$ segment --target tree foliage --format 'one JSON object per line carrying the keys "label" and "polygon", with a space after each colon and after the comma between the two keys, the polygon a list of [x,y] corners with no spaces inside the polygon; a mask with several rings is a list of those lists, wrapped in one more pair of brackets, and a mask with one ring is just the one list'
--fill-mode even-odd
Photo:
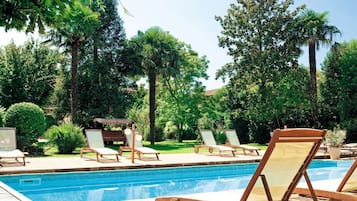
{"label": "tree foliage", "polygon": [[[199,121],[200,127],[202,129],[207,129],[212,130],[215,135],[215,139],[220,142],[225,143],[225,139],[222,140],[221,134],[223,134],[224,129],[228,129],[232,128],[231,115],[228,105],[228,94],[227,90],[224,86],[223,88],[213,90],[212,94],[206,94],[205,100],[203,101],[201,106],[202,116]],[[249,141],[245,139],[244,136],[239,136],[242,143]],[[238,131],[241,132],[242,130]]]}
{"label": "tree foliage", "polygon": [[177,127],[177,138],[179,142],[182,142],[184,134],[189,132],[193,133],[198,127],[198,120],[201,116],[200,108],[201,104],[204,99],[204,87],[199,79],[207,78],[206,71],[208,67],[208,62],[205,56],[199,57],[198,53],[192,50],[190,46],[183,44],[180,53],[179,72],[171,77],[162,77],[161,82],[158,99],[158,111],[160,118],[159,118],[163,125],[170,121]]}
{"label": "tree foliage", "polygon": [[319,49],[320,45],[328,45],[332,43],[334,35],[340,33],[337,27],[328,24],[327,12],[319,13],[309,9],[305,9],[297,19],[296,25],[298,33],[300,39],[303,44],[307,44],[309,49],[309,56],[310,78],[310,91],[312,110],[312,123],[314,127],[317,127],[318,114],[317,99],[317,92],[316,69],[316,49]]}
{"label": "tree foliage", "polygon": [[59,52],[48,47],[33,40],[29,40],[22,46],[16,46],[13,42],[3,48],[0,49],[0,104],[7,108],[14,103],[23,102],[31,102],[43,106],[47,103],[49,97],[53,91],[56,77],[58,74],[58,66],[61,62],[61,58]]}
{"label": "tree foliage", "polygon": [[341,128],[347,129],[347,141],[357,141],[357,108],[356,110],[357,101],[357,39],[340,44],[336,44],[329,52],[323,63],[322,69],[325,73],[326,79],[322,86],[323,107],[324,106],[328,107],[324,110],[330,111],[328,114],[331,118],[324,124],[331,129],[336,126],[335,123],[340,123]]}
{"label": "tree foliage", "polygon": [[159,75],[163,77],[169,77],[176,74],[178,72],[179,62],[180,62],[179,53],[180,45],[175,37],[174,37],[169,33],[164,31],[158,27],[153,27],[144,32],[139,31],[137,35],[132,38],[129,43],[129,46],[132,51],[131,52],[135,54],[135,59],[139,64],[139,68],[136,69],[147,76],[149,83],[149,104],[150,134],[151,144],[155,144],[155,113],[156,107],[155,103],[156,95],[156,84],[157,76]]}
{"label": "tree foliage", "polygon": [[0,26],[5,28],[5,31],[14,28],[21,32],[24,28],[26,32],[33,32],[35,29],[37,27],[41,33],[45,33],[45,26],[50,26],[54,23],[57,16],[62,14],[62,13],[67,7],[71,7],[74,1],[70,0],[55,0],[51,1],[47,0],[4,0],[0,2]]}
{"label": "tree foliage", "polygon": [[219,46],[227,49],[229,54],[232,58],[232,62],[225,65],[217,72],[217,76],[229,79],[227,90],[229,95],[229,106],[235,119],[241,118],[251,121],[251,128],[256,135],[255,138],[260,142],[264,142],[264,139],[268,139],[269,131],[269,122],[278,116],[278,110],[267,110],[267,108],[272,108],[271,104],[274,97],[273,91],[277,91],[276,84],[285,72],[288,72],[291,67],[295,65],[300,52],[298,48],[295,39],[294,29],[295,17],[298,14],[300,7],[290,12],[289,7],[294,2],[290,0],[282,1],[269,0],[265,1],[237,0],[237,4],[231,4],[226,16],[216,18],[223,28],[219,37]]}
{"label": "tree foliage", "polygon": [[[91,1],[74,0],[72,6],[68,6],[62,11],[61,15],[56,15],[55,23],[51,27],[51,29],[48,33],[48,40],[54,44],[65,47],[65,49],[71,51],[71,113],[72,121],[77,122],[78,96],[78,63],[79,59],[78,56],[79,48],[84,40],[89,36],[94,33],[99,24],[99,18],[100,14],[92,10],[97,10],[101,7],[101,0]],[[97,9],[93,9],[90,7],[96,7]]]}
{"label": "tree foliage", "polygon": [[126,112],[131,105],[132,97],[130,88],[134,87],[133,81],[128,78],[129,69],[125,62],[125,31],[123,27],[123,22],[117,12],[117,1],[110,0],[103,1],[106,10],[100,10],[100,25],[92,35],[86,40],[84,45],[80,49],[80,60],[78,76],[79,78],[79,89],[87,89],[85,90],[79,90],[78,94],[79,102],[79,117],[81,123],[92,121],[94,117],[111,117],[124,118]]}

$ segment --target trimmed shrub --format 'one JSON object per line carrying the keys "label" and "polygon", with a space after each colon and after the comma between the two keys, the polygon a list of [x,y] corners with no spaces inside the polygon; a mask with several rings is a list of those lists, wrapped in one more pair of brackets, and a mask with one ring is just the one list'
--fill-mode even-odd
{"label": "trimmed shrub", "polygon": [[46,125],[45,115],[42,109],[37,105],[32,103],[26,102],[16,103],[10,106],[7,111],[5,117],[5,126],[10,127],[16,127],[17,135],[16,133],[17,139],[17,147],[22,150],[25,150],[32,146],[37,140],[45,131]]}
{"label": "trimmed shrub", "polygon": [[45,137],[50,141],[47,143],[55,145],[58,149],[58,153],[65,154],[69,154],[73,152],[77,147],[83,147],[85,144],[85,139],[83,133],[82,128],[79,127],[71,123],[66,123],[59,126],[53,126],[50,128],[45,132]]}

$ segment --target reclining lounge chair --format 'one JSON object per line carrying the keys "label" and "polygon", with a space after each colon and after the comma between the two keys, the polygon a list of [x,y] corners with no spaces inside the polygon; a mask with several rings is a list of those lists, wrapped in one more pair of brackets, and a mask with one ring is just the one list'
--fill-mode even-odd
{"label": "reclining lounge chair", "polygon": [[0,159],[5,159],[14,158],[17,162],[18,160],[18,158],[22,158],[22,163],[25,167],[25,154],[18,149],[16,147],[16,128],[2,127],[4,128],[0,128]]}
{"label": "reclining lounge chair", "polygon": [[108,155],[113,155],[115,156],[117,161],[119,161],[119,156],[118,158],[119,152],[116,151],[106,147],[105,148],[102,134],[102,130],[100,129],[86,129],[85,132],[86,137],[87,141],[87,147],[81,148],[80,153],[80,157],[82,157],[84,152],[92,152],[96,153],[96,159],[99,163],[100,161],[99,157],[103,158],[103,156]]}
{"label": "reclining lounge chair", "polygon": [[[301,177],[304,176],[314,200],[317,200],[312,187],[308,176],[306,170],[311,161],[318,150],[321,143],[327,131],[321,130],[300,128],[298,129],[276,129],[267,149],[256,170],[241,197],[235,198],[244,201],[270,201],[277,200],[288,201]],[[170,201],[170,197],[166,198],[162,197],[157,200],[164,201]]]}
{"label": "reclining lounge chair", "polygon": [[240,144],[239,138],[238,137],[235,131],[236,130],[225,130],[225,132],[227,139],[227,143],[223,145],[228,146],[237,149],[242,149],[244,154],[245,155],[246,155],[246,151],[252,152],[256,152],[256,153],[259,157],[259,150],[261,149],[252,146]]}
{"label": "reclining lounge chair", "polygon": [[313,196],[313,199],[316,200],[312,186],[306,171],[311,161],[314,157],[320,146],[326,133],[326,130],[304,129],[276,129],[269,143],[269,145],[263,157],[242,196],[241,201],[250,200],[282,200],[287,201],[303,175],[308,184],[309,190]]}
{"label": "reclining lounge chair", "polygon": [[194,149],[195,153],[198,153],[200,148],[208,148],[209,152],[212,153],[214,149],[216,149],[218,150],[220,155],[223,153],[221,152],[231,152],[234,157],[235,155],[236,150],[230,147],[225,146],[221,145],[217,145],[217,144],[214,138],[212,131],[208,130],[203,130],[201,132],[200,131],[203,142],[203,144],[199,145],[195,145]]}
{"label": "reclining lounge chair", "polygon": [[[141,135],[136,133],[135,135],[134,150],[134,151],[137,155],[140,161],[142,159],[142,155],[147,154],[153,154],[156,156],[157,160],[159,160],[159,156],[158,156],[160,153],[158,151],[148,147],[144,147],[142,143],[142,137]],[[128,149],[131,150],[132,146],[132,133],[131,129],[125,129],[125,131],[124,132],[127,139],[128,145],[130,149]],[[126,147],[125,150],[128,150]],[[122,151],[121,149],[120,154]]]}

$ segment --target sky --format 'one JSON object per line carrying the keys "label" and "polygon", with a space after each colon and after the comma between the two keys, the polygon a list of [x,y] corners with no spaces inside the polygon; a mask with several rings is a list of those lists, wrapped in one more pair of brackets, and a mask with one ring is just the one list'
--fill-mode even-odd
{"label": "sky", "polygon": [[[230,4],[236,2],[235,0],[120,0],[121,4],[119,7],[119,14],[124,22],[124,26],[126,33],[128,39],[136,35],[138,31],[145,31],[153,26],[158,26],[183,42],[191,45],[192,49],[196,51],[201,56],[205,55],[209,61],[209,67],[207,73],[209,76],[209,80],[201,80],[207,89],[215,89],[227,84],[215,79],[216,71],[231,60],[227,54],[226,50],[218,46],[218,37],[222,29],[220,25],[214,18],[216,16],[225,16]],[[357,12],[355,11],[357,7],[357,0],[295,0],[294,6],[305,4],[308,8],[318,12],[328,12],[329,23],[338,27],[343,34],[335,38],[337,42],[342,42],[357,38]],[[5,33],[3,29],[0,29],[0,45],[7,45],[12,38],[18,46],[26,41],[26,35],[12,31]],[[317,52],[317,66],[319,68],[328,50],[327,47],[321,47]],[[307,48],[304,48],[304,53],[299,60],[301,64],[308,66],[308,61]],[[124,13],[124,11],[123,6],[129,11],[130,15]],[[36,36],[38,34],[30,34],[29,36]]]}

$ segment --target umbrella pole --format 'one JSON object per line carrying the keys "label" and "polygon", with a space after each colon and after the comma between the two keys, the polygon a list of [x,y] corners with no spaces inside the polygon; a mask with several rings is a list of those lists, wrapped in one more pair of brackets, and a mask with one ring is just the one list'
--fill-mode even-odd
{"label": "umbrella pole", "polygon": [[132,123],[132,129],[131,127],[132,133],[132,138],[131,153],[131,162],[134,163],[135,163],[134,159],[135,155],[134,151],[135,149],[135,138],[136,140],[135,135],[135,125],[136,124]]}

